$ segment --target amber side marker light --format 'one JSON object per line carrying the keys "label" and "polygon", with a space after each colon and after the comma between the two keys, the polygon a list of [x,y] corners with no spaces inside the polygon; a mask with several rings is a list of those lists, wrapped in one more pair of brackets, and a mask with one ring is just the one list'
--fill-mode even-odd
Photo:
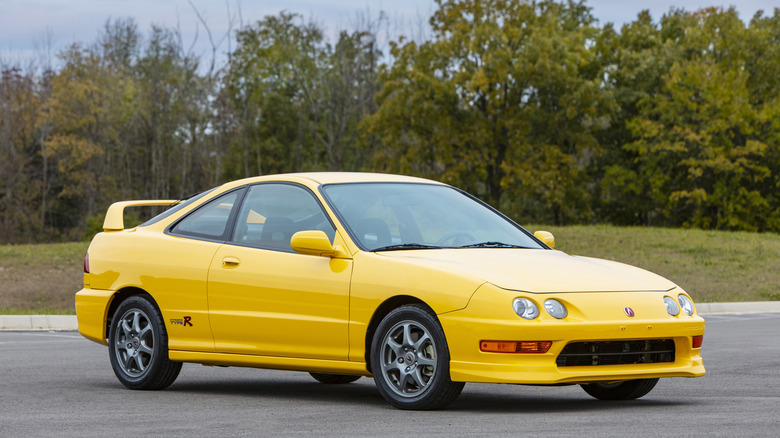
{"label": "amber side marker light", "polygon": [[480,341],[480,349],[482,352],[503,353],[546,353],[552,345],[552,341]]}
{"label": "amber side marker light", "polygon": [[698,335],[700,336],[693,336],[692,339],[692,348],[701,348],[703,343],[703,335]]}

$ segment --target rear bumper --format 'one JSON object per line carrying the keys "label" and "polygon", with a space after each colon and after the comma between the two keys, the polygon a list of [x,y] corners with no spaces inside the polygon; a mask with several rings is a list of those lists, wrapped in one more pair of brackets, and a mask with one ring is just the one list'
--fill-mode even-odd
{"label": "rear bumper", "polygon": [[78,323],[79,332],[85,337],[93,341],[104,345],[108,345],[106,328],[107,312],[115,291],[91,289],[86,287],[75,294],[75,305]]}
{"label": "rear bumper", "polygon": [[[464,310],[438,315],[445,332],[450,350],[450,374],[453,381],[547,385],[667,377],[699,377],[705,374],[700,348],[692,348],[692,337],[704,335],[704,320],[696,315],[668,316],[663,305],[663,296],[670,292],[627,292],[560,294],[529,294],[501,289],[488,285],[480,288]],[[561,366],[555,362],[566,345],[573,342],[629,341],[671,338],[674,342],[674,358],[672,362],[649,363],[633,363],[618,365]],[[552,345],[546,353],[493,353],[480,351],[480,341],[551,341]],[[530,321],[518,317],[511,309],[511,301],[518,296],[526,297],[536,302],[541,310],[539,317]],[[550,317],[541,305],[545,299],[553,297],[565,303],[570,315],[560,321]],[[622,312],[627,305],[637,311],[637,317],[629,317]],[[616,303],[617,311],[610,310],[611,303]]]}

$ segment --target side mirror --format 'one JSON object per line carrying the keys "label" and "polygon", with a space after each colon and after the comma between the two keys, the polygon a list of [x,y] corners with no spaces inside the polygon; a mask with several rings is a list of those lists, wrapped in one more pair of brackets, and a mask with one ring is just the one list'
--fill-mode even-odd
{"label": "side mirror", "polygon": [[330,257],[336,255],[336,249],[331,243],[325,232],[318,230],[297,231],[292,237],[290,243],[292,249],[301,254]]}
{"label": "side mirror", "polygon": [[551,233],[547,231],[536,231],[534,234],[535,237],[550,247],[553,248],[555,247],[555,239],[552,233]]}

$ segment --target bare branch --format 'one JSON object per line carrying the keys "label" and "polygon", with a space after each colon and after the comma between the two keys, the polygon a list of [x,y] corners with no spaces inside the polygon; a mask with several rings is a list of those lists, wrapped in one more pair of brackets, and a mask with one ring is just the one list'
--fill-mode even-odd
{"label": "bare branch", "polygon": [[216,57],[217,45],[215,45],[213,37],[210,29],[202,14],[197,9],[191,0],[188,0],[188,2],[199,20],[206,30],[210,45],[211,45],[212,53],[209,71],[210,76],[213,72],[215,67]]}

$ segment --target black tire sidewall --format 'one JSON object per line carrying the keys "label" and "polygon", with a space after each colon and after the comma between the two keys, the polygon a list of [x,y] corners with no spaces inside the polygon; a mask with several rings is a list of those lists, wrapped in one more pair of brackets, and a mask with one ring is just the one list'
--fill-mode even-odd
{"label": "black tire sidewall", "polygon": [[[382,396],[392,405],[402,409],[434,409],[440,407],[439,401],[442,397],[442,393],[450,391],[448,386],[452,385],[449,374],[449,366],[450,356],[445,336],[438,319],[419,305],[406,305],[392,311],[382,320],[374,334],[371,346],[371,368],[375,382]],[[435,344],[436,350],[436,370],[433,380],[422,394],[415,397],[401,397],[390,387],[391,383],[387,382],[381,366],[382,358],[383,341],[388,332],[395,324],[405,320],[410,320],[422,325],[427,329]]]}

